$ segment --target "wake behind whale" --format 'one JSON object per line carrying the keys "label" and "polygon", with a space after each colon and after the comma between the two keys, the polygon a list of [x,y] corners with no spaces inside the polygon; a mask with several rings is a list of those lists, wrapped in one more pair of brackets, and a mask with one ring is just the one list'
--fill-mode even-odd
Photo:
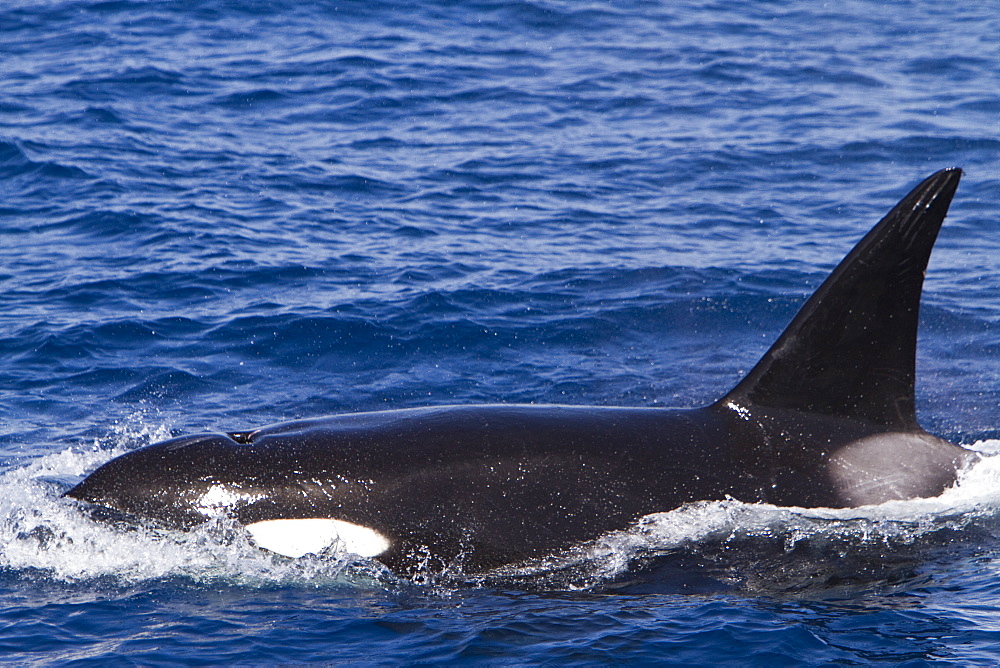
{"label": "wake behind whale", "polygon": [[635,526],[639,519],[697,502],[726,500],[780,506],[843,508],[940,495],[978,455],[926,433],[915,419],[914,396],[917,314],[927,260],[961,175],[959,169],[946,169],[924,180],[864,237],[808,301],[765,356],[735,388],[711,406],[693,410],[528,405],[456,406],[344,415],[287,423],[250,431],[189,436],[152,445],[108,461],[66,494],[123,519],[189,529],[221,514],[246,527],[258,545],[293,557],[335,545],[382,562],[397,573],[412,573],[432,563],[473,574],[542,558]]}

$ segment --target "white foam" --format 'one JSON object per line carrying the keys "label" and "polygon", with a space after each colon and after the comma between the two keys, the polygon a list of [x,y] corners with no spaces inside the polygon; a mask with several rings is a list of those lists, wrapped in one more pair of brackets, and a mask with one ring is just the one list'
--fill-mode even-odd
{"label": "white foam", "polygon": [[210,517],[217,514],[220,510],[235,507],[241,504],[248,504],[260,499],[262,495],[247,493],[234,487],[218,484],[209,488],[197,501],[195,505],[202,514]]}

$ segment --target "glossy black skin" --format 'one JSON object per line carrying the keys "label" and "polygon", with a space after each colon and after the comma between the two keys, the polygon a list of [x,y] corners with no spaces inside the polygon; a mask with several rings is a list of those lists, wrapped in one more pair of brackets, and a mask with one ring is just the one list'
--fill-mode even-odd
{"label": "glossy black skin", "polygon": [[[115,459],[76,488],[72,495],[176,527],[205,521],[196,501],[213,485],[228,484],[262,498],[233,509],[244,525],[264,519],[333,517],[375,529],[392,540],[392,551],[381,559],[394,570],[406,570],[406,560],[425,546],[446,562],[464,553],[463,567],[478,570],[552,552],[613,529],[623,528],[643,515],[696,499],[719,498],[722,489],[756,500],[769,485],[767,473],[744,477],[747,453],[731,444],[747,442],[746,423],[718,411],[512,406],[434,408],[350,415],[278,425],[232,438],[220,435],[193,436],[159,444]],[[734,476],[740,481],[739,489],[731,489]]]}
{"label": "glossy black skin", "polygon": [[239,495],[219,509],[247,525],[262,520],[328,517],[376,529],[391,541],[390,551],[377,557],[397,573],[412,571],[427,556],[471,572],[542,556],[629,526],[644,515],[675,509],[687,502],[728,498],[800,507],[842,507],[940,494],[975,455],[924,432],[916,421],[913,396],[917,314],[924,271],[937,233],[959,180],[959,169],[941,170],[915,188],[861,241],[818,290],[760,362],[737,387],[711,407],[689,410],[552,406],[457,406],[343,415],[277,425],[249,432],[189,436],[153,445],[109,461],[69,492],[67,496],[172,527],[185,528],[206,520],[205,494],[220,489]]}
{"label": "glossy black skin", "polygon": [[[345,415],[283,424],[236,435],[207,434],[170,440],[124,455],[104,465],[71,492],[73,496],[175,527],[187,527],[206,520],[198,499],[213,486],[223,485],[257,498],[233,505],[230,511],[243,524],[270,519],[332,517],[375,529],[392,540],[392,549],[379,559],[400,573],[412,568],[426,549],[446,563],[462,554],[462,566],[472,572],[544,555],[612,530],[626,528],[642,516],[699,500],[719,500],[729,496],[745,501],[800,506],[844,506],[826,469],[827,459],[816,454],[814,432],[820,432],[831,453],[842,444],[882,431],[856,422],[805,416],[794,436],[765,429],[725,406],[688,410],[496,405],[434,408]],[[952,473],[962,455],[956,447],[955,460],[921,495],[934,495],[954,480]]]}

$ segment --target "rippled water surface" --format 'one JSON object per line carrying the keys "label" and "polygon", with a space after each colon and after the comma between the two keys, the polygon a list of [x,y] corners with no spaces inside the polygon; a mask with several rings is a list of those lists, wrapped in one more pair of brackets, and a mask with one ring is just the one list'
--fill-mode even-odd
{"label": "rippled water surface", "polygon": [[[339,2],[11,0],[0,9],[0,654],[15,663],[559,663],[802,664],[886,662],[996,664],[1000,655],[1000,400],[1000,41],[1000,17],[991,3],[859,2]],[[173,434],[237,429],[336,412],[475,402],[698,406],[721,396],[751,367],[829,270],[891,205],[927,173],[954,164],[967,170],[928,270],[918,356],[918,409],[925,428],[988,454],[942,497],[851,511],[801,510],[727,502],[697,504],[658,515],[531,569],[476,579],[399,581],[372,564],[334,555],[286,560],[253,548],[239,528],[220,521],[185,535],[97,524],[58,495],[110,457]]]}

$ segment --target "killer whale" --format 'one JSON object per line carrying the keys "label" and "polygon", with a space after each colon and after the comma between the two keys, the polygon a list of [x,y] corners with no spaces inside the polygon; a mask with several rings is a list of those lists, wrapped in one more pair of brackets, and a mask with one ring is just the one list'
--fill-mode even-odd
{"label": "killer whale", "polygon": [[628,526],[645,515],[674,509],[688,502],[728,498],[798,507],[849,507],[940,494],[977,455],[922,430],[914,407],[915,357],[919,303],[929,255],[960,179],[961,169],[951,168],[932,174],[904,197],[854,248],[808,300],[763,358],[732,390],[710,406],[689,410],[541,405],[446,406],[351,414],[290,422],[248,431],[184,436],[141,448],[106,462],[65,494],[91,508],[135,521],[185,529],[221,512],[244,525],[259,546],[296,557],[335,544],[406,574],[432,563],[470,573],[541,557]]}

